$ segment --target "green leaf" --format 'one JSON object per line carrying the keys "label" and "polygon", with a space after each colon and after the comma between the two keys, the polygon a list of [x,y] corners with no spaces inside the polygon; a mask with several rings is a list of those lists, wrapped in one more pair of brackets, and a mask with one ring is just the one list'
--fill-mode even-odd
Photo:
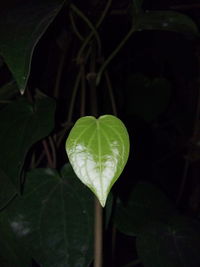
{"label": "green leaf", "polygon": [[[70,164],[66,164],[59,174],[56,170],[50,169],[36,169],[27,174],[24,195],[21,197],[17,197],[0,215],[4,222],[0,226],[3,230],[5,225],[9,225],[11,231],[14,236],[22,246],[26,248],[34,259],[44,267],[61,267],[65,266],[82,267],[88,267],[92,260],[93,256],[93,235],[94,201],[93,194],[87,188],[82,186],[81,182],[76,178]],[[12,257],[12,254],[7,254],[7,257]],[[21,254],[25,253],[22,249]]]}
{"label": "green leaf", "polygon": [[66,150],[71,164],[76,174],[81,181],[92,190],[104,208],[108,194],[112,186],[121,174],[128,159],[129,151],[129,137],[125,126],[119,119],[111,115],[105,115],[97,118],[90,116],[82,117],[76,122],[69,135],[66,142]]}
{"label": "green leaf", "polygon": [[197,26],[191,18],[185,15],[178,12],[172,11],[145,11],[138,16],[137,21],[135,27],[136,27],[136,31],[147,30],[156,30],[171,31],[178,32],[183,34],[187,37],[198,37],[199,35],[199,31]]}
{"label": "green leaf", "polygon": [[126,95],[126,110],[127,114],[131,114],[137,115],[142,118],[148,122],[155,120],[158,116],[163,113],[168,106],[171,94],[171,85],[167,79],[163,78],[156,78],[152,79],[139,73],[138,74],[130,75],[126,82],[125,97]]}
{"label": "green leaf", "polygon": [[17,193],[16,194],[16,189],[7,175],[0,169],[0,180],[1,184],[0,189],[0,211],[6,206],[8,205],[11,200],[15,197]]}
{"label": "green leaf", "polygon": [[175,213],[175,209],[174,209],[172,204],[164,194],[156,187],[152,185],[147,183],[142,182],[137,185],[131,193],[126,203],[119,200],[117,202],[117,206],[115,214],[115,220],[117,228],[122,232],[128,235],[137,236],[143,229],[147,225],[155,221],[160,221],[162,222],[168,220],[171,215]]}
{"label": "green leaf", "polygon": [[13,81],[13,80],[9,82],[4,85],[0,88],[0,103],[6,103],[6,102],[14,97],[16,97],[19,93],[18,87],[15,81]]}
{"label": "green leaf", "polygon": [[29,75],[30,71],[31,62],[33,51],[37,43],[48,27],[60,10],[65,0],[28,0],[15,3],[15,1],[11,0],[7,0],[3,7],[0,11],[0,34],[1,38],[0,43],[0,53],[3,57],[5,61],[12,73],[17,82],[21,93],[23,93],[25,89]]}
{"label": "green leaf", "polygon": [[133,0],[132,13],[133,11],[134,18],[132,19],[135,19],[135,15],[136,16],[140,13],[142,12],[142,8],[143,0]]}
{"label": "green leaf", "polygon": [[145,267],[153,267],[157,266],[168,267],[195,267],[200,266],[200,226],[199,222],[196,222],[191,219],[182,217],[174,217],[166,224],[156,223],[149,225],[137,239],[137,249],[139,258],[141,259]]}
{"label": "green leaf", "polygon": [[11,266],[20,267],[27,267],[31,266],[31,257],[29,253],[26,248],[21,245],[13,234],[8,223],[7,219],[0,214],[0,259],[1,267],[13,267]]}
{"label": "green leaf", "polygon": [[[0,170],[3,175],[3,179],[6,188],[6,179],[10,184],[10,180],[11,181],[16,190],[20,190],[20,177],[26,155],[29,150],[34,143],[48,135],[54,126],[55,101],[47,97],[43,97],[36,100],[35,105],[32,105],[24,99],[19,100],[7,105],[5,108],[0,111],[0,119],[1,123],[0,140],[1,153],[0,154]],[[0,198],[0,200],[7,202],[8,200]],[[13,196],[13,190],[12,193],[7,195]],[[0,203],[0,208],[3,204],[5,203]]]}

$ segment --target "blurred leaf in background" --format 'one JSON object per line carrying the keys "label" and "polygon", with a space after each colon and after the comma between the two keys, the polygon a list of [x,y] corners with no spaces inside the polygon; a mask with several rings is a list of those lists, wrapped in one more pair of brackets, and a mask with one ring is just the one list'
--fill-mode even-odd
{"label": "blurred leaf in background", "polygon": [[168,221],[169,217],[176,213],[175,209],[173,205],[169,199],[155,186],[145,182],[141,182],[137,184],[128,197],[127,201],[123,202],[118,199],[117,203],[117,207],[116,211],[115,220],[117,228],[123,233],[133,236],[137,236],[142,230],[145,226],[155,221]]}
{"label": "blurred leaf in background", "polygon": [[200,266],[200,223],[192,219],[186,218],[179,216],[170,218],[169,223],[153,223],[147,226],[139,236],[137,240],[137,248],[138,254],[143,263],[145,267],[153,267],[157,266],[168,267],[181,267],[186,266],[195,267]]}
{"label": "blurred leaf in background", "polygon": [[129,115],[136,115],[148,122],[152,122],[152,121],[157,119],[166,109],[169,103],[171,94],[171,83],[167,79],[163,78],[150,78],[140,73],[136,73],[138,74],[133,74],[128,77],[125,86],[125,93],[126,113]]}

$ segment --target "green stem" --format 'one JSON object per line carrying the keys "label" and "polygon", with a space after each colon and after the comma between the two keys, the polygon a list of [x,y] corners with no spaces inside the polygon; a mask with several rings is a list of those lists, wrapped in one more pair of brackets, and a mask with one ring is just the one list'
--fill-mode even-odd
{"label": "green stem", "polygon": [[97,93],[96,89],[96,50],[94,45],[93,43],[90,58],[90,70],[88,74],[87,75],[87,79],[89,84],[90,90],[90,97],[91,111],[93,116],[97,117],[98,113]]}
{"label": "green stem", "polygon": [[[77,94],[79,86],[82,80],[81,78],[82,76],[82,70],[80,66],[79,72],[76,78],[74,86],[72,91],[72,95],[69,108],[67,119],[67,121],[61,125],[64,127],[64,128],[59,135],[59,137],[57,142],[57,146],[58,148],[63,138],[66,133],[66,130],[70,128],[73,124],[72,117],[74,107]],[[85,57],[82,63],[83,65],[86,61],[87,62],[88,57],[90,54],[90,48],[89,48]]]}
{"label": "green stem", "polygon": [[112,53],[103,64],[100,69],[97,75],[96,84],[98,85],[100,82],[102,74],[107,66],[116,55],[121,49],[125,44],[130,37],[131,37],[134,32],[135,31],[133,27],[132,27],[125,37],[124,38],[120,43],[115,49]]}
{"label": "green stem", "polygon": [[187,179],[189,169],[190,165],[190,160],[191,159],[187,158],[186,157],[183,171],[183,174],[179,190],[178,195],[176,200],[176,204],[179,205],[183,194],[184,192],[185,187]]}
{"label": "green stem", "polygon": [[112,0],[108,0],[108,1],[104,9],[98,22],[97,23],[96,28],[98,28],[100,26],[104,19],[107,14],[108,11],[112,3]]}
{"label": "green stem", "polygon": [[111,104],[112,108],[113,115],[117,116],[117,111],[115,99],[112,86],[109,75],[108,76],[108,71],[105,71],[105,76],[108,89],[110,97]]}
{"label": "green stem", "polygon": [[[72,124],[72,117],[75,101],[78,90],[79,85],[81,80],[81,73],[82,75],[81,67],[79,71],[79,72],[76,78],[75,84],[72,92],[72,96],[71,98],[69,110],[68,114],[67,123],[66,121],[67,126]],[[88,49],[88,51],[84,59],[84,62],[81,63],[84,64],[87,60],[90,53],[90,49]]]}
{"label": "green stem", "polygon": [[90,34],[85,40],[78,53],[77,58],[77,60],[79,63],[83,52],[85,48],[89,42],[92,36],[95,35],[97,42],[99,52],[100,54],[101,48],[101,41],[98,33],[96,29],[90,21],[84,14],[81,10],[80,10],[73,4],[71,4],[71,9],[84,20],[89,27],[92,31]]}
{"label": "green stem", "polygon": [[[94,34],[95,36],[97,41],[98,47],[98,55],[102,54],[101,53],[101,42],[97,30],[100,26],[104,19],[107,14],[108,11],[111,5],[112,1],[113,0],[108,0],[108,1],[102,13],[100,18],[95,26],[95,27],[91,24],[90,26],[92,26],[92,31],[85,40],[85,41],[81,47],[78,54],[77,59],[80,60],[82,54],[85,48],[86,47],[93,36]],[[82,18],[85,19],[84,15],[81,11],[80,15],[83,15]],[[87,25],[89,26],[89,24]],[[86,23],[86,20],[85,21]]]}
{"label": "green stem", "polygon": [[76,97],[79,85],[81,78],[81,70],[80,70],[76,78],[75,84],[72,92],[72,95],[69,108],[68,116],[67,120],[67,124],[71,124],[72,120],[72,116],[75,102]]}
{"label": "green stem", "polygon": [[75,100],[77,95],[78,89],[81,79],[81,70],[80,68],[78,75],[76,77],[75,83],[72,92],[71,101],[70,101],[68,114],[67,119],[67,121],[62,125],[64,128],[60,134],[60,135],[57,141],[57,146],[58,148],[62,140],[64,135],[65,135],[67,129],[70,128],[73,123],[72,122],[72,116],[75,103]]}
{"label": "green stem", "polygon": [[81,67],[81,102],[80,113],[81,117],[84,116],[85,116],[85,103],[86,95],[85,97],[86,92],[85,79],[85,68],[84,64],[81,64],[80,69]]}
{"label": "green stem", "polygon": [[84,38],[83,37],[78,30],[76,26],[76,24],[74,20],[74,18],[72,12],[69,12],[69,17],[71,22],[72,28],[74,32],[80,41],[84,41]]}
{"label": "green stem", "polygon": [[62,73],[65,62],[67,52],[67,48],[65,48],[61,56],[58,67],[56,78],[54,89],[54,95],[56,99],[59,97],[60,82],[61,82]]}

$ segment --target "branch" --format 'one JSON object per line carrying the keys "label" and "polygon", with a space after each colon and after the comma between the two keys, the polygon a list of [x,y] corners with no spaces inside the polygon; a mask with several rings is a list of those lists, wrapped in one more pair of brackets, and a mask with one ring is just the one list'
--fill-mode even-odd
{"label": "branch", "polygon": [[84,14],[81,10],[80,10],[73,4],[71,4],[71,8],[75,13],[81,17],[92,31],[88,37],[85,40],[78,53],[77,60],[78,64],[81,60],[81,57],[83,52],[85,48],[89,42],[92,36],[95,35],[97,42],[99,52],[100,54],[101,48],[101,41],[98,33],[96,29],[91,22]]}
{"label": "branch", "polygon": [[48,164],[50,168],[53,168],[53,160],[51,156],[51,154],[49,150],[48,145],[46,140],[43,140],[42,142],[46,156],[47,156]]}
{"label": "branch", "polygon": [[112,53],[103,64],[100,69],[98,73],[96,82],[97,84],[97,86],[100,82],[102,74],[107,66],[120,50],[125,44],[130,37],[131,37],[135,30],[134,31],[134,27],[133,26],[124,38],[115,49]]}

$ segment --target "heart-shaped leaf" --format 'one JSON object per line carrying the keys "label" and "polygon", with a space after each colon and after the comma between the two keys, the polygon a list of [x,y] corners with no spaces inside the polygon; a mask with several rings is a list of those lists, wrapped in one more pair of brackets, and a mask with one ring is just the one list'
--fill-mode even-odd
{"label": "heart-shaped leaf", "polygon": [[129,137],[126,128],[121,120],[111,115],[104,115],[97,119],[91,116],[81,117],[75,124],[70,133],[66,143],[66,150],[71,164],[76,174],[81,181],[92,190],[104,208],[108,194],[112,186],[121,174],[128,159],[129,151]]}
{"label": "heart-shaped leaf", "polygon": [[168,220],[172,215],[176,214],[176,211],[169,199],[165,195],[163,192],[153,185],[146,182],[140,182],[135,186],[134,190],[132,190],[126,203],[124,203],[118,199],[116,207],[115,218],[115,222],[118,229],[119,230],[127,235],[135,236],[139,235],[145,226],[155,221],[160,221],[162,222]]}
{"label": "heart-shaped leaf", "polygon": [[160,78],[156,77],[157,78],[151,79],[143,74],[137,73],[139,74],[129,75],[126,84],[125,94],[126,100],[126,112],[129,114],[135,114],[142,118],[148,122],[155,120],[167,107],[169,103],[171,94],[171,85],[168,80],[164,78]]}

